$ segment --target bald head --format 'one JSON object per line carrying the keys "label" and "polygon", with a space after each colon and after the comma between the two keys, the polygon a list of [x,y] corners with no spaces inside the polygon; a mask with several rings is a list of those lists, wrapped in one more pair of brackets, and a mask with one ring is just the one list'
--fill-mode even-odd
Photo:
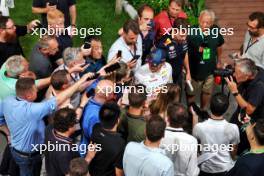
{"label": "bald head", "polygon": [[97,85],[95,91],[95,96],[99,98],[109,99],[107,98],[111,97],[111,99],[114,92],[114,83],[112,81],[108,80],[101,80]]}

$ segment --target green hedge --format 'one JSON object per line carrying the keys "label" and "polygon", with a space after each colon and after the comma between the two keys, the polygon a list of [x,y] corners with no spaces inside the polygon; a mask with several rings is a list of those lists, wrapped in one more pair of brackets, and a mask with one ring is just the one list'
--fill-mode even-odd
{"label": "green hedge", "polygon": [[[188,21],[192,24],[197,24],[198,22],[198,17],[200,12],[205,9],[205,0],[190,0],[185,4],[184,5],[184,11],[187,13],[188,17]],[[165,9],[167,9],[169,1],[170,0],[129,0],[132,5],[137,8],[143,4],[147,4],[153,7],[155,11],[156,14]]]}

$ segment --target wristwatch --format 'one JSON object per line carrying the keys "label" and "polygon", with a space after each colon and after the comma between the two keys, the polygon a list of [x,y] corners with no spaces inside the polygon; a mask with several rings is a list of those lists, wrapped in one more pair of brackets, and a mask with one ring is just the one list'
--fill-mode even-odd
{"label": "wristwatch", "polygon": [[237,92],[233,93],[232,93],[234,97],[238,96],[240,94]]}

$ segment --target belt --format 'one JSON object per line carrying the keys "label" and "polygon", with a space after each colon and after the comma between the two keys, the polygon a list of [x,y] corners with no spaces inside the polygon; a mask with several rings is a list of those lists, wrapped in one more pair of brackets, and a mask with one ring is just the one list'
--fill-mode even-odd
{"label": "belt", "polygon": [[31,157],[38,155],[40,155],[40,152],[38,151],[30,153],[24,152],[18,150],[13,147],[13,150],[17,153],[24,156]]}

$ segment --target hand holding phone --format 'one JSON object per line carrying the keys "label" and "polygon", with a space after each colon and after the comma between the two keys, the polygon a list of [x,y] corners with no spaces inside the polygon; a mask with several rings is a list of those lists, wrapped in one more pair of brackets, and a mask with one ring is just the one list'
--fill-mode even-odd
{"label": "hand holding phone", "polygon": [[118,58],[122,57],[122,51],[120,50],[118,50],[117,57]]}

